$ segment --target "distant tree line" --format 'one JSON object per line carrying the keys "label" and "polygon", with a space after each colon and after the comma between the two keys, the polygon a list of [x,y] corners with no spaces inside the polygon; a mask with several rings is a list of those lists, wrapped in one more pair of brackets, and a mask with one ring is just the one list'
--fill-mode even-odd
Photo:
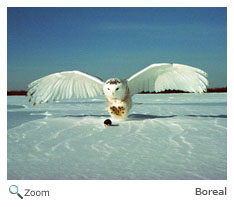
{"label": "distant tree line", "polygon": [[19,91],[7,91],[7,96],[15,96],[13,95],[18,96],[26,96],[27,95],[27,91],[21,90]]}
{"label": "distant tree line", "polygon": [[[179,90],[165,90],[167,91],[159,92],[141,92],[138,94],[154,94],[169,93],[190,93],[188,92],[181,91]],[[23,90],[19,90],[21,91],[7,91],[7,96],[25,96],[27,95],[27,91]],[[224,88],[209,88],[207,89],[207,93],[216,93],[220,92],[224,93],[227,92],[227,87],[222,87]]]}

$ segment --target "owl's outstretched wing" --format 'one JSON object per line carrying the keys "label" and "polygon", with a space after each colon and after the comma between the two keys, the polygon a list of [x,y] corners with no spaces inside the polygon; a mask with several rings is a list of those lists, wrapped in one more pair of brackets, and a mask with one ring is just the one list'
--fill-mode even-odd
{"label": "owl's outstretched wing", "polygon": [[30,96],[29,101],[33,101],[34,105],[38,103],[45,103],[43,102],[62,100],[74,98],[83,98],[92,97],[103,94],[103,86],[104,82],[101,79],[79,71],[69,71],[65,72],[55,73],[44,77],[40,79],[36,80],[28,85],[29,89],[27,95]]}
{"label": "owl's outstretched wing", "polygon": [[180,64],[176,64],[162,63],[160,64],[153,64],[140,71],[132,76],[128,80],[127,78],[129,88],[130,90],[130,94],[133,95],[140,92],[158,92],[166,90],[180,90],[189,92],[202,93],[206,91],[206,87],[210,84],[206,78],[208,76],[205,72],[200,69]]}

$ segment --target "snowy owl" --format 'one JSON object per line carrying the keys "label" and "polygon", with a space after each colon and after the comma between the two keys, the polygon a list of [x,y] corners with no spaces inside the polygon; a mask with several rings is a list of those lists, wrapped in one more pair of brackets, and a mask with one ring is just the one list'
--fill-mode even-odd
{"label": "snowy owl", "polygon": [[132,96],[140,92],[158,92],[166,90],[181,90],[189,92],[201,93],[206,92],[206,87],[208,86],[207,73],[206,73],[200,69],[185,65],[179,64],[161,63],[159,64],[153,64],[143,69],[129,78],[127,79],[121,80],[117,78],[113,78],[109,79],[105,82],[101,79],[91,75],[78,71],[69,71],[52,74],[36,80],[28,85],[29,89],[27,95],[30,96],[29,101],[33,101],[33,105],[44,103],[47,102],[75,98],[86,98],[104,94],[108,104],[108,111],[112,118],[126,118],[133,104],[132,101]]}

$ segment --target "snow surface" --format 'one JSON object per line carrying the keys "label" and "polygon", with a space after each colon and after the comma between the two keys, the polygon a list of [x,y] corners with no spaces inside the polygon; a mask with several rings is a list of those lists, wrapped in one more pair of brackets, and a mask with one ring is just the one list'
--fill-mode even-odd
{"label": "snow surface", "polygon": [[103,123],[105,119],[109,118],[109,113],[105,110],[107,106],[104,97],[59,102],[51,104],[45,104],[34,106],[28,102],[26,97],[20,96],[8,97],[8,179],[112,179],[199,179],[220,180],[227,179],[227,110],[226,93],[210,93],[202,96],[195,94],[152,94],[136,95],[132,98],[135,103],[127,120],[123,121],[113,121],[114,127],[105,127]]}

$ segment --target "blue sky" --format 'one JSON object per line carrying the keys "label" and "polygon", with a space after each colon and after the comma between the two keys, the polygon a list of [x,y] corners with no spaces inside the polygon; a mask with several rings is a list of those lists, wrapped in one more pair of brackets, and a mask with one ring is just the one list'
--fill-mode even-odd
{"label": "blue sky", "polygon": [[209,75],[210,87],[223,87],[227,85],[227,12],[226,8],[203,7],[195,8],[180,7],[176,8],[75,8],[28,8],[8,8],[8,90],[22,90],[26,89],[27,84],[36,79],[52,73],[73,70],[79,70],[99,77],[105,80],[112,77],[121,78],[127,78],[150,64],[164,62],[185,64],[200,68],[206,71]]}

